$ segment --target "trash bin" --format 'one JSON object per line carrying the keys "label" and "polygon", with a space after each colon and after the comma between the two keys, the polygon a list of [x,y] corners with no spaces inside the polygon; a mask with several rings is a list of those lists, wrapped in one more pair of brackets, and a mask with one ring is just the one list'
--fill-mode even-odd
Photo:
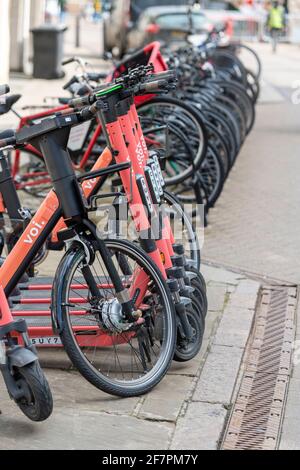
{"label": "trash bin", "polygon": [[61,78],[64,76],[61,63],[63,59],[64,32],[67,30],[67,26],[63,25],[58,25],[47,24],[37,27],[31,30],[33,34],[33,74],[34,78],[52,79]]}

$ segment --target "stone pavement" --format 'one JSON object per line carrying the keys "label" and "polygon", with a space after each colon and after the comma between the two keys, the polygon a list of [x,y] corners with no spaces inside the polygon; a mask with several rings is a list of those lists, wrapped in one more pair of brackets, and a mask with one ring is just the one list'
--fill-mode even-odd
{"label": "stone pavement", "polygon": [[262,44],[254,46],[263,59],[263,78],[261,99],[257,106],[257,119],[254,129],[246,141],[234,167],[226,183],[222,194],[215,207],[209,214],[209,225],[206,231],[203,254],[206,259],[229,267],[233,267],[287,281],[298,283],[300,279],[300,222],[299,209],[300,191],[299,176],[300,172],[299,141],[300,105],[292,104],[291,98],[296,81],[300,79],[299,47],[281,44],[276,55],[270,54],[270,44]]}
{"label": "stone pavement", "polygon": [[54,395],[54,411],[52,416],[47,422],[37,424],[29,422],[9,399],[6,393],[1,379],[0,411],[0,449],[152,449],[216,449],[226,422],[227,413],[231,406],[233,393],[254,313],[259,284],[238,274],[204,265],[203,270],[208,286],[209,309],[203,346],[197,358],[187,364],[174,362],[166,378],[149,394],[140,398],[120,399],[102,393],[87,382],[71,368],[68,360],[62,351],[51,353],[41,350],[40,357]]}

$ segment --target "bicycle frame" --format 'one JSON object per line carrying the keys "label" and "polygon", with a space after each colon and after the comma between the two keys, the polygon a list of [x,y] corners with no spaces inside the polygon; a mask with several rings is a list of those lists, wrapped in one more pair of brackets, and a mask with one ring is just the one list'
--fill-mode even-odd
{"label": "bicycle frame", "polygon": [[11,324],[15,321],[12,314],[6,297],[2,285],[0,285],[0,328]]}

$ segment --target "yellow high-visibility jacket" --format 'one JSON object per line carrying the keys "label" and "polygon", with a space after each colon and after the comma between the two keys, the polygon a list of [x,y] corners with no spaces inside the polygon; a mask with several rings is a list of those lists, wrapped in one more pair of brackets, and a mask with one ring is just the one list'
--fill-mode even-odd
{"label": "yellow high-visibility jacket", "polygon": [[282,6],[277,6],[279,7],[272,7],[269,13],[268,22],[268,26],[271,30],[272,28],[279,29],[283,29],[284,25],[284,10]]}

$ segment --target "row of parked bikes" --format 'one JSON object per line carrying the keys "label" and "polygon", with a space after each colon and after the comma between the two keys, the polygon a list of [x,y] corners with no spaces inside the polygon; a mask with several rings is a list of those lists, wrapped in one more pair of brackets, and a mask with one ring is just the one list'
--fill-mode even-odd
{"label": "row of parked bikes", "polygon": [[[105,392],[122,397],[137,396],[148,392],[161,381],[173,361],[186,362],[195,357],[201,348],[207,310],[206,285],[200,270],[200,246],[194,221],[199,215],[199,203],[207,210],[214,205],[255,118],[255,105],[259,92],[260,63],[254,54],[258,70],[247,70],[239,58],[241,44],[219,48],[219,32],[213,31],[202,46],[186,46],[175,51],[163,49],[155,42],[127,57],[108,74],[89,72],[79,58],[71,58],[64,63],[78,62],[82,69],[63,87],[71,93],[69,98],[57,98],[58,104],[33,115],[20,118],[19,129],[0,132],[0,182],[1,250],[9,253],[1,259],[0,276],[0,367],[10,396],[30,420],[43,421],[51,414],[53,405],[50,388],[39,364],[33,339],[37,335],[57,335],[75,368],[93,385]],[[50,312],[30,312],[31,316],[48,316],[52,327],[27,328],[26,318],[16,318],[11,310],[12,300],[22,292],[46,288],[32,283],[36,265],[43,260],[49,250],[65,250],[51,285]],[[0,111],[2,115],[12,111],[20,95],[9,95],[9,88],[2,85]],[[18,190],[23,190],[39,201],[39,208],[34,212],[21,206]],[[99,211],[108,199],[110,208],[105,223],[99,221]],[[134,226],[134,233],[124,237],[122,225],[124,221]],[[180,233],[173,228],[176,217],[183,227]],[[13,230],[6,234],[7,219],[13,224]],[[185,202],[194,204],[185,210]]]}

